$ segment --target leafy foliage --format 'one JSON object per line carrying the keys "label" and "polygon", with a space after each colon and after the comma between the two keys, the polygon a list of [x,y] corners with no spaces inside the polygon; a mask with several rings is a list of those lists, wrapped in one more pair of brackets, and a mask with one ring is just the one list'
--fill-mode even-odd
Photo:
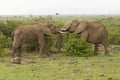
{"label": "leafy foliage", "polygon": [[6,36],[1,33],[0,34],[0,56],[4,56],[8,54],[8,52],[7,47],[8,49],[11,45],[11,39],[6,37]]}
{"label": "leafy foliage", "polygon": [[20,21],[18,20],[13,19],[9,19],[3,20],[1,18],[0,23],[0,30],[5,36],[10,37],[12,32],[14,29],[15,28],[19,25],[20,25]]}
{"label": "leafy foliage", "polygon": [[70,34],[68,38],[68,40],[64,45],[64,49],[66,49],[66,53],[65,51],[64,55],[71,56],[90,56],[91,54],[91,52],[92,48],[90,44],[83,41],[79,38],[75,38],[75,35],[74,34]]}
{"label": "leafy foliage", "polygon": [[120,45],[120,27],[119,26],[117,27],[109,27],[109,43],[115,45]]}

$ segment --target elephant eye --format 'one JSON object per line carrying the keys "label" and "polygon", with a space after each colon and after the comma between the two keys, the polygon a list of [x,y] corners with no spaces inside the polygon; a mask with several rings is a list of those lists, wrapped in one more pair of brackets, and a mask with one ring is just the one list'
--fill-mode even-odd
{"label": "elephant eye", "polygon": [[55,28],[53,27],[52,25],[51,29]]}

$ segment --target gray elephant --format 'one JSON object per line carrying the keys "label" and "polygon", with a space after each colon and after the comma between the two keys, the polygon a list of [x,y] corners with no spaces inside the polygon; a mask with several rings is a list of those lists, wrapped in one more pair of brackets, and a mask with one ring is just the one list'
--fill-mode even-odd
{"label": "gray elephant", "polygon": [[87,42],[95,44],[94,49],[93,55],[94,54],[95,55],[97,55],[98,49],[99,44],[102,44],[104,46],[105,50],[105,54],[108,55],[109,54],[108,45],[108,34],[107,30],[104,25],[100,22],[96,22],[98,21],[94,22],[80,21],[76,20],[72,20],[67,22],[66,23],[62,29],[61,30],[62,32],[60,33],[67,32],[72,33],[72,32],[76,33],[78,37]]}
{"label": "gray elephant", "polygon": [[[46,36],[51,36],[53,34],[57,34],[58,32],[58,31],[55,25],[47,23],[43,23],[45,24],[33,25],[23,25],[16,28],[12,33],[12,41],[13,39],[11,54],[12,59],[11,60],[12,63],[20,64],[21,62],[21,50],[22,46],[26,45],[35,44],[39,43],[40,45],[40,55],[43,56],[49,56],[49,53],[47,45],[45,39]],[[15,53],[17,53],[16,56],[18,57],[15,57]]]}

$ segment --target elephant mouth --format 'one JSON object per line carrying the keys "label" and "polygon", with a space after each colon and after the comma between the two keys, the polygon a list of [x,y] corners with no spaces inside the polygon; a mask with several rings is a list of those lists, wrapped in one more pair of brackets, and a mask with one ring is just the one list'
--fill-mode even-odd
{"label": "elephant mouth", "polygon": [[49,37],[51,35],[45,34],[44,35],[44,36]]}

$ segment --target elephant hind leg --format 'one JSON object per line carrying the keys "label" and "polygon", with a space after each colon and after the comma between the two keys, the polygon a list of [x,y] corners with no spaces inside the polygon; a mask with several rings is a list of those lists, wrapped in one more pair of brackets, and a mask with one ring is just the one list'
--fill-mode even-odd
{"label": "elephant hind leg", "polygon": [[103,43],[104,48],[105,52],[105,55],[108,55],[109,53],[108,47],[108,43]]}
{"label": "elephant hind leg", "polygon": [[97,51],[98,53],[98,50],[99,44],[95,44],[94,47],[93,55],[94,53],[94,55],[98,55]]}

